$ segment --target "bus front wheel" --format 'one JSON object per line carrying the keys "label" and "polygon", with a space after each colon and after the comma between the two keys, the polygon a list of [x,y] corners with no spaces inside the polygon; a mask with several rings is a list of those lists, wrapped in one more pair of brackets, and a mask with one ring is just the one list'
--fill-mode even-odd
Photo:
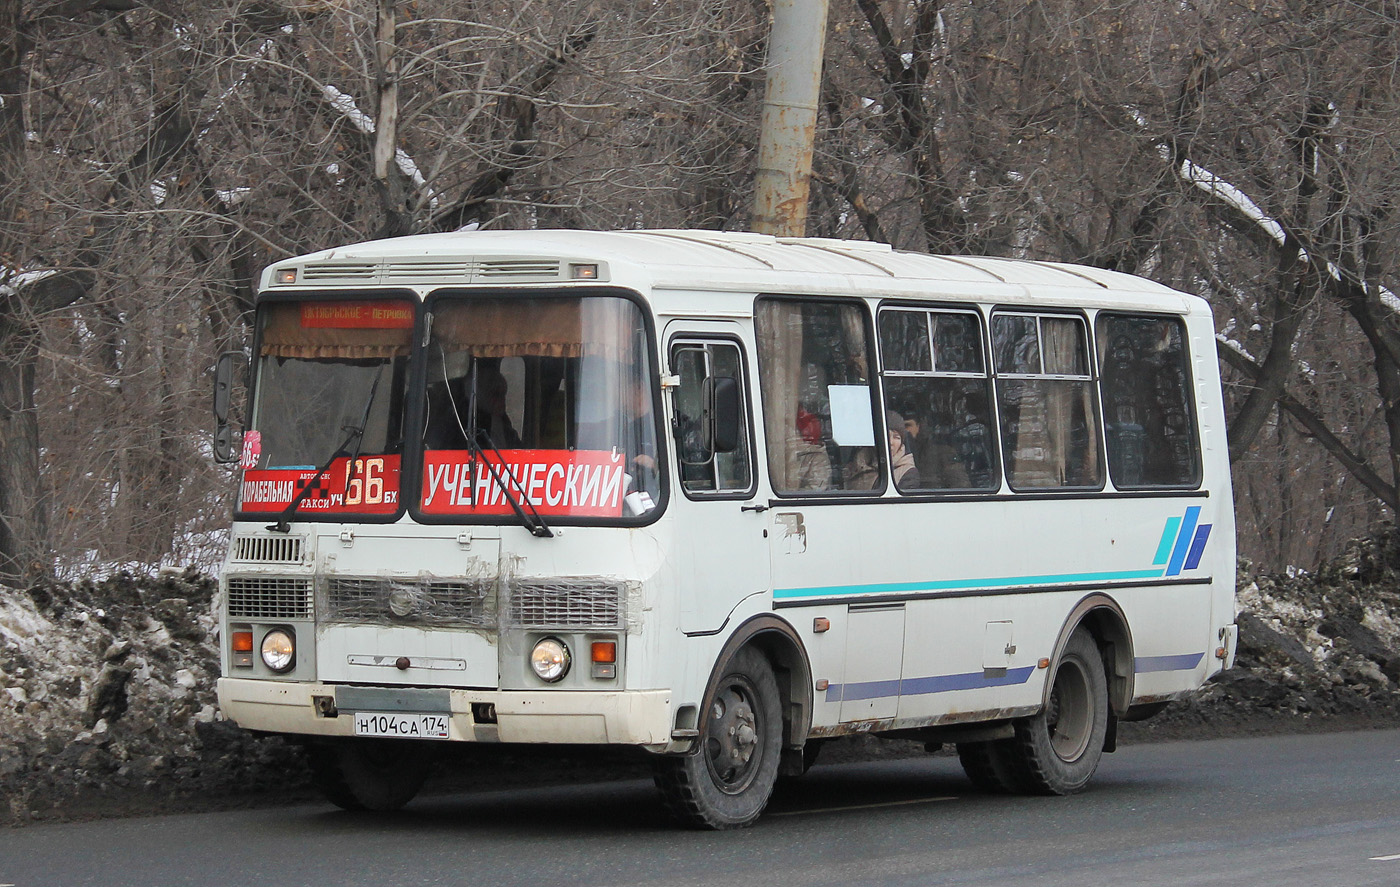
{"label": "bus front wheel", "polygon": [[750,826],[764,809],[776,782],[780,757],[782,729],[778,687],[770,664],[758,651],[746,647],[732,657],[707,695],[704,724],[696,748],[687,755],[657,759],[654,772],[655,781],[669,810],[683,823],[699,828],[728,829]]}
{"label": "bus front wheel", "polygon": [[1023,790],[1037,794],[1067,795],[1084,790],[1096,770],[1102,755],[1106,736],[1109,704],[1104,661],[1094,638],[1087,630],[1080,628],[1074,632],[1062,653],[1052,681],[1051,690],[1044,709],[1036,715],[1016,721],[1014,739],[1005,740],[1014,771],[1014,781]]}
{"label": "bus front wheel", "polygon": [[421,744],[410,740],[372,739],[354,739],[309,744],[306,749],[313,783],[330,802],[346,810],[392,811],[400,809],[418,793],[431,769],[433,757]]}

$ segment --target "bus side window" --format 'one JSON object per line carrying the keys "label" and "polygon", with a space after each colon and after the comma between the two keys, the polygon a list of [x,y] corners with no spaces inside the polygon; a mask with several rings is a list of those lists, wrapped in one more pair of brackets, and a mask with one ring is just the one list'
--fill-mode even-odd
{"label": "bus side window", "polygon": [[[747,414],[747,398],[741,354],[737,346],[727,342],[696,342],[674,344],[671,354],[671,368],[681,381],[674,394],[675,421],[673,427],[682,487],[689,494],[722,493],[742,493],[751,490],[753,477]],[[727,425],[732,433],[733,415],[721,416],[717,400],[726,399],[725,387],[737,387],[738,433],[736,439],[725,441],[718,428],[719,423]],[[734,399],[732,389],[727,398],[732,405]]]}
{"label": "bus side window", "polygon": [[775,492],[788,494],[843,490],[877,492],[884,490],[888,459],[882,415],[878,423],[873,404],[871,367],[868,355],[868,322],[860,304],[825,300],[764,298],[756,304],[755,319],[760,363],[762,403],[769,470]]}
{"label": "bus side window", "polygon": [[1127,316],[1104,313],[1096,319],[1096,335],[1101,376],[1101,392],[1110,475],[1117,488],[1131,488],[1199,485],[1201,478],[1201,461],[1194,419],[1184,329],[1181,319],[1156,316]]}
{"label": "bus side window", "polygon": [[1085,326],[1078,315],[1062,315],[1000,312],[992,316],[992,338],[1004,462],[1008,481],[1013,490],[1044,489],[1100,489],[1104,481]]}
{"label": "bus side window", "polygon": [[947,490],[995,490],[999,483],[987,364],[984,353],[981,317],[974,311],[885,308],[879,314],[880,345],[886,409],[898,415],[904,426],[904,444],[913,461],[913,471],[902,475],[898,460],[894,468],[897,488],[903,492]]}

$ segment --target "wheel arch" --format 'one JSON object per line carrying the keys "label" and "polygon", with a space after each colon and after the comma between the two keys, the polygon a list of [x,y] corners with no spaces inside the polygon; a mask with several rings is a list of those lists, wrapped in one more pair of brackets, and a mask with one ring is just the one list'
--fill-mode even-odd
{"label": "wheel arch", "polygon": [[[1119,604],[1109,595],[1099,592],[1083,597],[1070,612],[1057,638],[1048,673],[1053,676],[1069,639],[1079,627],[1083,626],[1090,632],[1103,655],[1107,671],[1110,707],[1115,716],[1122,717],[1130,707],[1134,691],[1134,656],[1132,636],[1127,618]],[[1043,692],[1042,705],[1048,704],[1053,681],[1047,679]]]}
{"label": "wheel arch", "polygon": [[[717,656],[707,684],[707,695],[714,686],[728,662],[742,649],[752,646],[766,658],[772,667],[778,686],[783,717],[783,747],[801,749],[810,730],[813,710],[811,670],[805,648],[795,629],[788,623],[773,614],[759,614],[742,623],[730,636]],[[708,713],[702,710],[700,728],[702,735]]]}

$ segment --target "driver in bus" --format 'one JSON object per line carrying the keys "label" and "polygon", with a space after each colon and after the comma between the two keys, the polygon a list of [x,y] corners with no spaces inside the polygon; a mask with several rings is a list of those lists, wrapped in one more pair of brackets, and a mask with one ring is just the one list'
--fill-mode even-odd
{"label": "driver in bus", "polygon": [[651,407],[651,391],[641,384],[627,385],[621,396],[621,410],[607,421],[586,423],[579,426],[579,447],[583,449],[612,450],[622,454],[626,460],[627,485],[623,508],[630,517],[652,510],[659,496],[659,480],[655,423]]}

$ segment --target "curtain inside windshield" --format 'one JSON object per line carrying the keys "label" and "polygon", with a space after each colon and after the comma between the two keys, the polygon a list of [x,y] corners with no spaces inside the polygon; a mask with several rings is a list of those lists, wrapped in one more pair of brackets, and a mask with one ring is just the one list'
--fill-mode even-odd
{"label": "curtain inside windshield", "polygon": [[649,350],[641,312],[622,298],[465,298],[441,300],[434,309],[428,346],[426,399],[422,435],[426,453],[420,507],[427,514],[505,514],[512,508],[501,486],[543,514],[601,517],[642,515],[654,508],[660,496],[656,426],[652,398]]}

